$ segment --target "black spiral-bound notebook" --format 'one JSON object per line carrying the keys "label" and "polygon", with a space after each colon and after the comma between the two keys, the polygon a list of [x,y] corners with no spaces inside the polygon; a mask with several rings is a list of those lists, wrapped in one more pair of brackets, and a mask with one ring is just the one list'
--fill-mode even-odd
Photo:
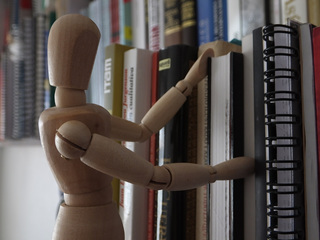
{"label": "black spiral-bound notebook", "polygon": [[271,25],[267,26],[262,29],[264,65],[264,91],[265,125],[266,171],[267,220],[267,239],[305,239],[304,206],[304,194],[303,189],[304,185],[303,170],[303,151],[301,111],[301,84],[300,69],[299,46],[299,36],[297,26],[291,25]]}

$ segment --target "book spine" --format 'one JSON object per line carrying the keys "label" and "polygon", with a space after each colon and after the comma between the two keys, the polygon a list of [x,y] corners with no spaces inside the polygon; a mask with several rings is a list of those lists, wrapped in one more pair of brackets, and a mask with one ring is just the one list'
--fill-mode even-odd
{"label": "book spine", "polygon": [[213,7],[214,12],[213,13],[214,35],[214,39],[217,40],[226,40],[227,42],[227,34],[226,36],[227,28],[225,27],[226,21],[226,16],[225,14],[226,8],[224,8],[224,2],[222,2],[226,0],[214,0],[213,3],[214,6]]}
{"label": "book spine", "polygon": [[[110,0],[101,0],[101,8],[102,14],[101,12],[102,21],[102,25],[101,30],[102,28],[101,35],[101,40],[102,46],[103,48],[111,44],[111,23],[112,25],[111,19]],[[104,58],[104,53],[103,56]]]}
{"label": "book spine", "polygon": [[[123,70],[124,52],[132,48],[124,45],[116,44],[111,44],[105,48],[104,76],[104,85],[103,89],[104,93],[104,108],[110,112],[114,116],[122,117],[122,106],[123,84]],[[113,189],[113,200],[119,205],[119,192],[120,184],[118,179],[114,179],[112,183]]]}
{"label": "book spine", "polygon": [[111,44],[105,48],[104,76],[104,107],[113,115],[120,117],[122,116],[122,106],[123,84],[123,70],[124,52],[132,48],[132,47],[124,45],[118,44]]}
{"label": "book spine", "polygon": [[6,80],[7,74],[7,63],[8,59],[7,58],[7,54],[4,52],[1,53],[0,73],[0,104],[1,102],[0,109],[0,139],[1,141],[5,140],[6,132],[6,117],[7,119],[6,113],[7,115],[6,106],[6,90],[7,88],[5,78]]}
{"label": "book spine", "polygon": [[[230,73],[231,77],[230,82],[230,96],[231,100],[230,104],[231,118],[231,124],[230,130],[233,135],[231,138],[231,148],[232,153],[229,159],[239,157],[244,155],[244,102],[243,104],[244,92],[243,86],[244,82],[243,63],[244,62],[242,53],[231,52],[230,59],[231,57]],[[233,223],[233,228],[232,239],[240,239],[244,238],[244,208],[243,210],[244,202],[244,186],[243,179],[236,179],[231,181],[231,188],[232,192],[231,196]]]}
{"label": "book spine", "polygon": [[201,1],[197,1],[197,28],[198,34],[197,32],[198,37],[198,41],[199,45],[201,45],[209,42],[214,41],[214,26],[213,21],[214,17],[213,14],[213,10],[214,4],[213,6],[213,1],[209,0],[205,0]]}
{"label": "book spine", "polygon": [[[254,159],[255,150],[254,147],[255,142],[254,129],[254,83],[253,72],[254,74],[253,65],[253,34],[251,33],[243,38],[241,47],[244,60],[244,126],[244,156],[252,157]],[[249,240],[255,240],[255,227],[256,223],[255,218],[255,176],[251,175],[244,179],[244,239]]]}
{"label": "book spine", "polygon": [[[209,165],[209,151],[208,124],[209,107],[208,84],[208,79],[204,78],[198,85],[197,92],[198,90],[197,107],[197,124],[197,141],[198,139],[197,148],[197,163]],[[205,185],[197,189],[196,210],[196,239],[201,240],[207,240],[208,238],[209,228],[208,230],[210,220],[208,216],[209,206],[209,186]]]}
{"label": "book spine", "polygon": [[110,0],[111,25],[111,43],[120,43],[120,26],[119,9],[119,0]]}
{"label": "book spine", "polygon": [[105,60],[104,52],[104,48],[102,43],[103,39],[103,21],[102,17],[103,13],[102,12],[103,8],[102,1],[92,1],[89,5],[89,16],[94,22],[98,28],[102,36],[100,41],[99,42],[98,49],[96,55],[95,61],[93,66],[90,83],[91,91],[90,102],[93,103],[100,105],[103,105],[104,96],[102,91],[103,87],[103,82],[100,80],[103,79],[104,69],[104,58]]}
{"label": "book spine", "polygon": [[166,47],[182,43],[181,16],[180,4],[180,0],[165,0],[164,3],[165,24],[164,28],[165,32],[165,47]]}
{"label": "book spine", "polygon": [[[316,118],[317,124],[316,122],[317,130],[317,138],[318,160],[318,191],[320,195],[320,155],[319,151],[320,147],[320,120],[319,122],[320,116],[320,103],[319,105],[320,97],[320,72],[318,68],[320,60],[320,29],[317,27],[313,29],[313,37],[312,35],[313,41],[313,49],[314,71],[314,85],[316,108]],[[310,229],[311,225],[308,225],[308,233],[310,234],[319,233],[319,216],[317,211],[316,216],[315,216],[311,212],[311,216],[314,216],[314,219],[317,224],[314,229]],[[312,208],[307,208],[307,214],[311,211],[312,211]],[[318,206],[318,202],[314,203]],[[319,234],[317,236],[319,240]]]}
{"label": "book spine", "polygon": [[136,47],[137,48],[148,49],[148,39],[147,32],[148,34],[147,27],[147,16],[148,12],[147,3],[146,5],[147,0],[142,0],[144,1],[138,0],[132,0],[131,7],[132,30],[132,46]]}
{"label": "book spine", "polygon": [[[149,189],[148,194],[148,234],[147,239],[149,240],[153,240],[154,238],[154,227],[155,207],[155,203],[156,191]],[[151,106],[156,103],[157,99],[157,95],[158,73],[158,52],[153,52],[152,59],[152,72],[151,93]],[[157,134],[153,134],[150,139],[150,162],[154,165],[158,164],[157,163],[157,159],[156,154],[158,148],[157,143]]]}
{"label": "book spine", "polygon": [[182,40],[182,44],[184,44],[192,46],[198,46],[197,31],[197,20],[196,1],[194,0],[181,0],[181,7],[180,5],[181,11],[181,22]]}
{"label": "book spine", "polygon": [[264,118],[264,98],[263,94],[264,90],[263,72],[263,57],[262,34],[262,27],[253,30],[253,46],[254,90],[254,120],[255,118],[254,127],[254,135],[255,142],[254,146],[255,152],[255,199],[255,218],[256,224],[255,239],[267,239],[267,218],[266,214],[267,212],[266,208],[267,204],[266,199],[266,168],[265,164],[266,160],[265,139]]}
{"label": "book spine", "polygon": [[[210,128],[210,111],[211,106],[210,101],[210,93],[208,81],[207,77],[197,84],[197,88],[198,93],[197,100],[197,141],[197,163],[209,165],[210,163],[209,159],[210,153],[210,140],[209,136]],[[197,209],[196,232],[196,239],[203,240],[207,240],[209,237],[209,226],[211,226],[211,222],[209,216],[210,203],[209,199],[210,195],[210,186],[206,185],[201,187],[197,189]],[[216,57],[224,55],[232,51],[241,53],[241,47],[235,44],[230,43],[219,40],[220,41],[215,41],[202,45],[199,49],[198,55],[200,56],[202,52],[209,48],[212,48],[214,52]]]}
{"label": "book spine", "polygon": [[320,24],[320,15],[318,14],[320,11],[320,2],[315,0],[307,0],[308,6],[308,22],[315,25],[315,26],[319,26]]}
{"label": "book spine", "polygon": [[306,236],[310,239],[319,240],[319,209],[314,211],[319,205],[319,173],[318,169],[314,167],[314,164],[318,162],[318,153],[317,136],[320,136],[317,133],[317,99],[316,94],[319,91],[315,87],[316,83],[315,76],[317,63],[315,64],[313,57],[313,49],[316,49],[316,42],[313,47],[312,34],[314,27],[310,24],[302,24],[300,27],[300,46],[304,46],[300,48],[302,92],[302,122],[304,129],[304,175],[305,183],[304,187],[305,197],[305,206],[306,225]]}
{"label": "book spine", "polygon": [[305,23],[308,21],[308,17],[307,0],[282,0],[281,3],[281,23],[283,24],[287,24],[289,18],[290,19]]}
{"label": "book spine", "polygon": [[148,29],[149,35],[148,33],[149,43],[149,49],[153,51],[159,51],[160,47],[160,27],[159,10],[159,6],[160,4],[158,0],[148,0]]}
{"label": "book spine", "polygon": [[242,39],[241,24],[241,7],[242,1],[238,0],[227,0],[226,3],[226,10],[227,18],[226,16],[227,24],[227,31],[228,31],[227,35],[227,39],[228,41],[232,41],[234,39],[238,39],[238,40]]}
{"label": "book spine", "polygon": [[271,25],[263,28],[263,37],[265,45],[264,52],[265,70],[264,68],[265,122],[266,140],[265,144],[266,150],[266,172],[268,181],[266,185],[267,196],[268,236],[278,238],[303,239],[305,235],[304,213],[303,172],[302,128],[301,125],[301,87],[299,51],[299,38],[297,28],[293,26],[281,25]]}
{"label": "book spine", "polygon": [[120,44],[131,46],[132,46],[132,23],[131,12],[132,4],[131,0],[119,0],[119,9],[120,27],[120,31],[119,29],[120,35]]}
{"label": "book spine", "polygon": [[[241,35],[239,35],[243,37],[251,33],[255,29],[260,27],[266,25],[267,19],[267,15],[270,13],[267,13],[267,5],[266,1],[262,0],[242,0],[240,6],[240,23]],[[275,23],[280,21],[275,20],[277,21],[273,23]]]}
{"label": "book spine", "polygon": [[[187,105],[187,123],[188,121],[187,128],[188,133],[187,136],[187,159],[188,163],[197,163],[197,105],[197,86],[195,86],[191,94],[188,98]],[[196,197],[197,189],[192,189],[185,192],[186,196],[186,236],[185,240],[191,240],[195,239],[196,231],[196,201],[197,195]]]}
{"label": "book spine", "polygon": [[38,120],[40,115],[44,109],[44,91],[45,69],[45,58],[44,60],[45,52],[44,54],[45,48],[44,44],[45,34],[45,16],[41,14],[39,14],[35,17],[36,25],[36,54],[35,58],[36,60],[35,64],[36,68],[35,79],[36,83],[35,104],[35,129],[34,131],[36,136],[40,135],[39,134],[38,125]]}
{"label": "book spine", "polygon": [[[151,105],[151,83],[152,69],[151,65],[152,61],[152,52],[148,50],[140,49],[135,48],[126,52],[124,60],[124,81],[123,104],[123,117],[132,122],[139,124]],[[125,231],[125,236],[129,238],[138,240],[147,238],[148,220],[148,191],[145,187],[132,184],[127,182],[122,182],[123,190],[121,196],[124,198],[120,202],[119,212],[123,222]],[[149,152],[149,140],[142,143],[130,142],[124,142],[123,145],[140,156],[148,161],[150,155]]]}
{"label": "book spine", "polygon": [[[34,127],[36,119],[35,118],[35,111],[33,106],[35,105],[35,87],[34,89],[35,83],[34,78],[35,72],[34,63],[35,65],[34,42],[35,37],[34,26],[34,22],[31,16],[29,15],[23,18],[23,42],[24,42],[23,46],[24,76],[24,97],[25,119],[25,137],[30,137],[34,136]],[[46,77],[47,86],[49,87],[49,81]],[[50,95],[48,101],[50,104]]]}
{"label": "book spine", "polygon": [[[210,126],[209,130],[210,138],[210,165],[215,165],[243,154],[243,60],[242,53],[231,53],[223,56],[211,58],[211,64],[209,69],[208,80],[210,92]],[[228,239],[243,238],[243,212],[237,210],[242,209],[243,203],[243,183],[234,181],[220,181],[210,186],[210,232],[209,230],[210,239]]]}
{"label": "book spine", "polygon": [[[155,234],[158,239],[176,239],[178,238],[185,239],[186,229],[185,230],[186,206],[185,192],[181,191],[173,192],[163,190],[158,192],[157,197],[157,209],[156,230]],[[197,48],[184,45],[175,45],[159,51],[158,96],[159,98],[170,88],[176,84],[180,80],[184,78],[191,65],[197,59]],[[185,162],[187,159],[187,134],[187,120],[187,104],[185,104],[179,111],[172,120],[168,122],[166,126],[159,131],[159,148],[158,155],[159,165],[175,162]]]}

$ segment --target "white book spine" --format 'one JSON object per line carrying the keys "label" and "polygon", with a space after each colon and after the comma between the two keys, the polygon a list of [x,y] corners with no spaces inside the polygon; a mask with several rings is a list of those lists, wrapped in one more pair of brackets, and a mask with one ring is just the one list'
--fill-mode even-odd
{"label": "white book spine", "polygon": [[[141,120],[150,107],[151,103],[151,74],[152,52],[148,50],[135,48],[125,52],[124,65],[124,78],[123,101],[123,117],[126,119],[139,124]],[[125,230],[125,240],[135,240],[146,239],[147,235],[148,203],[148,191],[145,187],[135,185],[121,180],[120,187],[120,198],[119,211]],[[123,145],[148,161],[149,159],[149,141],[141,143],[129,142],[124,142]]]}

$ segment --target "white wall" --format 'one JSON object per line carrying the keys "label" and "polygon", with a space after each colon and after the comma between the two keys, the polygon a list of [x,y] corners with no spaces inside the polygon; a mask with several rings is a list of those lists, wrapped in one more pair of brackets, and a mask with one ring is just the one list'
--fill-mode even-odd
{"label": "white wall", "polygon": [[52,231],[54,226],[57,209],[59,202],[59,191],[49,167],[46,161],[44,153],[39,143],[26,146],[22,145],[15,145],[7,144],[0,146],[0,240],[47,240],[51,239]]}

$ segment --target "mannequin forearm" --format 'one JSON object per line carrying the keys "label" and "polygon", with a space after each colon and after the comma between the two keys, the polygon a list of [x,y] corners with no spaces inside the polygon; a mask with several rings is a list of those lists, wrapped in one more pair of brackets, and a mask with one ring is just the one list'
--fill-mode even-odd
{"label": "mannequin forearm", "polygon": [[[180,91],[176,87],[172,87],[169,91],[158,100],[148,112],[142,120],[141,122],[142,126],[146,127],[148,129],[153,133],[157,133],[178,111],[184,103],[186,100],[186,96]],[[142,141],[145,139],[141,139]]]}
{"label": "mannequin forearm", "polygon": [[189,163],[184,163],[166,164],[162,166],[155,167],[155,173],[153,177],[157,183],[166,181],[167,185],[158,186],[154,186],[150,183],[149,187],[156,189],[164,189],[172,191],[176,191],[185,190],[191,189],[199,187],[208,183],[213,183],[218,180],[227,180],[243,178],[253,173],[254,171],[254,159],[246,157],[237,157],[239,158],[234,158],[228,161],[226,161],[215,166],[201,165]]}

